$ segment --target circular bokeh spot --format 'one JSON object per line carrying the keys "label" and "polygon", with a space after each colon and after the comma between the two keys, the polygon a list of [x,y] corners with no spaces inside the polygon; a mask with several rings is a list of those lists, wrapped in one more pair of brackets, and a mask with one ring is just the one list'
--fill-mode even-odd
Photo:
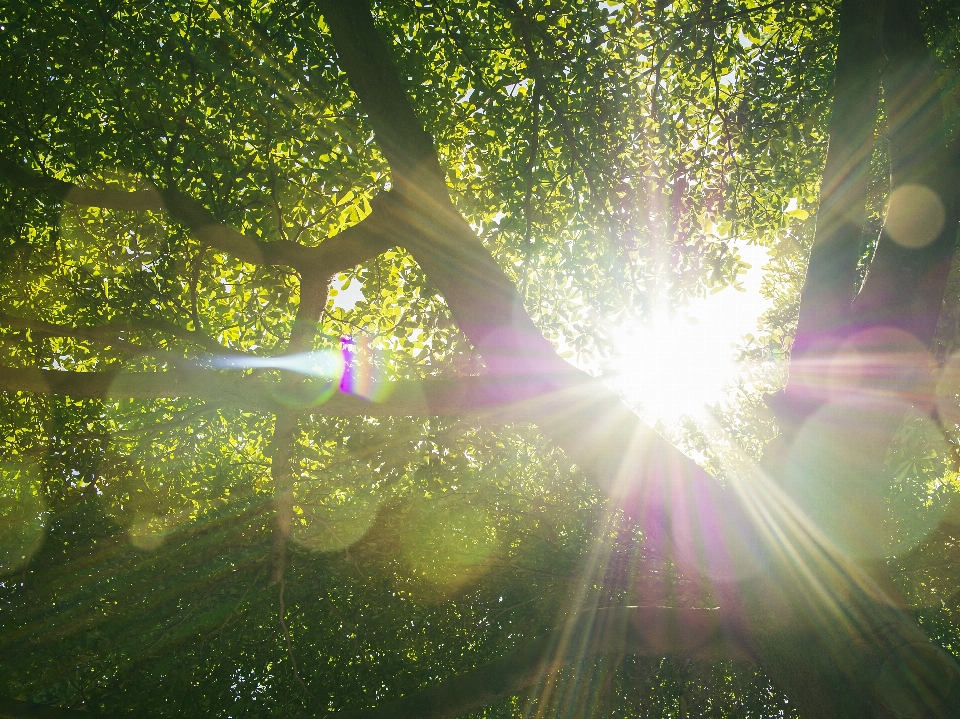
{"label": "circular bokeh spot", "polygon": [[857,334],[844,343],[831,359],[827,382],[829,400],[834,403],[891,402],[907,402],[926,411],[932,409],[936,371],[936,363],[931,353],[918,339],[908,332],[893,327],[875,327]]}
{"label": "circular bokeh spot", "polygon": [[892,239],[901,246],[913,249],[924,247],[935,240],[943,228],[946,217],[944,206],[936,193],[925,186],[914,184],[905,184],[894,189],[890,195],[884,228]]}
{"label": "circular bokeh spot", "polygon": [[411,529],[404,538],[403,554],[407,564],[415,577],[424,581],[426,593],[440,600],[450,597],[485,573],[501,545],[492,516],[486,509],[455,497],[431,502],[426,501],[415,509]]}
{"label": "circular bokeh spot", "polygon": [[375,521],[381,502],[381,492],[374,488],[365,486],[351,487],[339,487],[331,491],[308,481],[300,481],[294,490],[294,511],[292,538],[303,547],[316,552],[332,552],[344,550],[363,537]]}
{"label": "circular bokeh spot", "polygon": [[884,406],[871,405],[866,407],[837,404],[826,405],[810,416],[798,432],[787,456],[783,486],[802,512],[800,534],[793,541],[803,547],[807,536],[825,534],[836,550],[851,558],[876,558],[886,556],[883,526],[886,510],[879,480],[888,444],[909,407],[901,402]]}
{"label": "circular bokeh spot", "polygon": [[127,529],[127,534],[132,544],[137,548],[144,551],[154,551],[162,545],[166,538],[167,528],[163,518],[148,514],[140,514],[135,516]]}
{"label": "circular bokeh spot", "polygon": [[884,704],[898,716],[907,719],[920,719],[932,715],[930,709],[941,705],[953,687],[954,673],[949,661],[942,652],[929,643],[916,642],[900,646],[889,654],[883,663],[876,681],[876,687]]}
{"label": "circular bokeh spot", "polygon": [[172,489],[176,482],[175,477],[179,468],[177,462],[171,457],[161,458],[150,466],[145,466],[134,457],[124,454],[108,453],[98,469],[100,497],[105,513],[117,523],[135,548],[145,551],[154,551],[166,541],[167,537],[187,520],[188,516],[179,505],[180,501]]}

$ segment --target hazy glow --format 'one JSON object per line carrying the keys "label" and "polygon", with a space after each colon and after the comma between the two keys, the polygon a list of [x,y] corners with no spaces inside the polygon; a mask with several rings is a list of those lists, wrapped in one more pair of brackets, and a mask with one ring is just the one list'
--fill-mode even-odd
{"label": "hazy glow", "polygon": [[329,398],[337,387],[341,393],[354,395],[373,401],[383,401],[391,388],[374,361],[375,352],[370,346],[369,339],[364,336],[353,337],[345,336],[341,338],[339,350],[331,348],[302,353],[269,357],[259,357],[248,355],[231,355],[214,358],[211,364],[215,367],[225,369],[278,369],[328,380],[329,393],[323,399]]}
{"label": "hazy glow", "polygon": [[310,376],[322,377],[340,382],[345,370],[345,352],[332,349],[270,357],[259,357],[247,355],[234,355],[219,357],[212,362],[215,367],[226,369],[265,368],[286,370]]}
{"label": "hazy glow", "polygon": [[736,379],[737,368],[733,358],[733,347],[746,334],[756,331],[757,319],[769,307],[769,301],[760,294],[763,267],[767,259],[767,249],[754,246],[739,247],[740,254],[751,267],[743,278],[744,291],[728,288],[705,298],[699,298],[672,314],[666,311],[658,312],[646,323],[621,327],[617,339],[618,354],[615,383],[630,400],[638,404],[647,419],[675,420],[684,415],[697,415],[704,406],[719,400],[725,388]]}
{"label": "hazy glow", "polygon": [[890,194],[884,227],[892,239],[902,246],[915,249],[925,246],[935,240],[942,230],[946,219],[945,209],[938,195],[933,191],[925,186],[913,184],[906,184],[898,187]]}

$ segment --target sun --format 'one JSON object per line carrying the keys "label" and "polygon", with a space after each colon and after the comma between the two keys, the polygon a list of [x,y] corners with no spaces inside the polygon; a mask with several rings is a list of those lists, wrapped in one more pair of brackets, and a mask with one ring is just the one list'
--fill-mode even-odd
{"label": "sun", "polygon": [[621,326],[617,331],[614,385],[633,403],[637,405],[645,419],[675,422],[683,416],[696,417],[707,406],[719,401],[726,390],[737,378],[738,368],[734,358],[734,346],[748,333],[755,332],[758,318],[769,308],[769,300],[761,294],[760,288],[767,251],[763,247],[745,246],[738,250],[751,267],[742,279],[743,291],[730,287],[708,297],[695,299],[686,307],[671,311],[664,307],[654,312],[646,322]]}

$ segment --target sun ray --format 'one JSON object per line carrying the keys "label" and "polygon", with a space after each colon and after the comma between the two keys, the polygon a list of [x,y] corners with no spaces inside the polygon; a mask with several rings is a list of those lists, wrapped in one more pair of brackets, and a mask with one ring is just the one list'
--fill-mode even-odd
{"label": "sun ray", "polygon": [[675,422],[683,415],[697,416],[704,407],[720,400],[726,388],[735,381],[738,373],[733,347],[748,333],[755,332],[758,318],[769,308],[769,300],[759,291],[768,250],[757,245],[737,248],[751,266],[742,280],[742,289],[728,287],[707,297],[694,299],[685,307],[672,310],[664,306],[658,307],[645,322],[622,325],[617,332],[616,344],[618,352],[614,381],[615,385],[631,402],[636,403],[647,421]]}

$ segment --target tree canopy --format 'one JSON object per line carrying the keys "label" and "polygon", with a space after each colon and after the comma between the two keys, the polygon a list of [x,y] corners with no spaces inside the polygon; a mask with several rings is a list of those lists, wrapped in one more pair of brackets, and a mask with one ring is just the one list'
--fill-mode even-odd
{"label": "tree canopy", "polygon": [[[956,717],[960,708],[960,300],[960,279],[953,267],[960,208],[958,145],[960,18],[951,0],[428,1],[294,0],[9,2],[0,14],[0,240],[0,716],[479,716]],[[674,316],[697,299],[742,287],[748,248],[763,248],[766,314],[736,349],[743,370],[724,397],[698,419],[658,420],[623,387],[640,368],[623,361],[617,338],[659,313]]]}

